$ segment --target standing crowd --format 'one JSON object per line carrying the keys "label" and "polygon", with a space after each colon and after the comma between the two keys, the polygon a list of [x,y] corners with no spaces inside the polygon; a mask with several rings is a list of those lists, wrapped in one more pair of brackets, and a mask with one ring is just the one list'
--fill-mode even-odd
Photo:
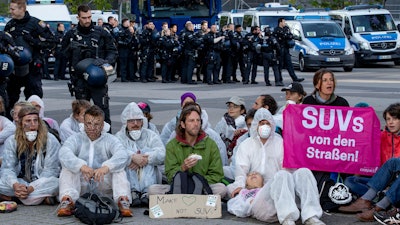
{"label": "standing crowd", "polygon": [[[349,106],[348,100],[335,94],[336,80],[332,70],[318,69],[313,78],[314,91],[308,97],[300,82],[305,79],[295,76],[288,51],[291,45],[291,35],[286,26],[284,19],[279,19],[278,26],[273,33],[267,28],[263,37],[258,27],[253,27],[251,33],[243,37],[240,26],[229,25],[223,32],[218,32],[215,25],[209,27],[204,21],[201,31],[194,33],[192,22],[187,22],[183,31],[177,36],[176,25],[167,26],[159,33],[155,31],[153,23],[149,21],[138,37],[127,19],[122,20],[122,27],[112,26],[110,30],[91,24],[91,9],[86,5],[78,6],[78,26],[68,31],[64,37],[56,39],[43,22],[29,16],[24,0],[11,0],[10,9],[13,18],[4,29],[14,38],[1,39],[7,42],[1,50],[5,52],[16,51],[14,70],[6,76],[2,91],[4,95],[0,105],[0,111],[11,119],[1,116],[0,143],[0,200],[16,200],[26,205],[59,204],[57,216],[69,216],[73,214],[75,202],[82,194],[92,191],[112,197],[125,217],[134,216],[131,207],[149,204],[149,195],[164,194],[170,191],[175,175],[182,172],[197,173],[207,181],[213,194],[219,195],[227,201],[229,213],[242,217],[250,216],[262,221],[293,225],[300,219],[305,225],[325,225],[320,219],[326,208],[321,197],[321,181],[333,174],[328,172],[312,171],[306,168],[288,169],[283,167],[283,112],[287,104],[304,104],[338,106]],[[266,86],[271,85],[268,75],[269,66],[273,67],[276,86],[283,86],[281,72],[285,67],[294,82],[281,90],[286,93],[286,104],[279,109],[275,99],[270,94],[259,95],[248,111],[244,99],[235,95],[226,101],[227,110],[214,128],[210,123],[206,109],[201,108],[194,93],[186,92],[181,95],[181,107],[173,118],[165,125],[160,133],[150,121],[152,117],[149,104],[143,102],[127,104],[121,114],[122,127],[115,135],[111,134],[111,126],[107,79],[109,67],[115,64],[118,54],[119,71],[122,81],[154,82],[154,59],[161,57],[163,83],[176,80],[175,74],[180,74],[182,83],[197,84],[192,78],[195,66],[199,76],[203,73],[203,81],[211,85],[237,81],[236,69],[239,64],[243,84],[255,83],[257,62],[262,62]],[[360,221],[371,221],[375,219],[385,224],[398,224],[400,157],[400,103],[393,103],[382,113],[386,123],[381,136],[381,167],[374,176],[368,177],[345,175],[346,181],[357,200],[348,205],[329,208],[343,212],[356,213]],[[59,125],[56,120],[46,117],[38,63],[41,47],[57,43],[62,57],[70,63],[71,93],[76,97],[71,106],[71,115]],[[21,86],[28,101],[18,101]],[[139,71],[140,77],[135,77],[135,70]],[[224,70],[220,78],[221,64]],[[131,43],[137,39],[135,48]],[[61,80],[64,75],[57,75]],[[381,194],[377,201],[372,201]]]}

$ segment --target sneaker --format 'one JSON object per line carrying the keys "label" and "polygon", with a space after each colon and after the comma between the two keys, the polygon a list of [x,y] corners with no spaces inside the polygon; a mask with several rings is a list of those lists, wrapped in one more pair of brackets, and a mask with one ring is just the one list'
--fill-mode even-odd
{"label": "sneaker", "polygon": [[386,225],[400,225],[400,209],[396,208],[394,208],[388,211],[375,212],[374,215],[375,220],[381,224]]}
{"label": "sneaker", "polygon": [[72,198],[64,196],[62,199],[60,204],[57,209],[57,216],[61,217],[66,216],[71,216],[73,214],[74,208],[74,204],[71,199]]}
{"label": "sneaker", "polygon": [[17,203],[13,201],[4,201],[0,202],[0,213],[9,213],[14,211],[17,210]]}
{"label": "sneaker", "polygon": [[140,193],[136,191],[132,191],[131,193],[132,197],[132,201],[131,205],[132,207],[136,207],[141,205],[140,194]]}
{"label": "sneaker", "polygon": [[118,206],[121,214],[123,217],[132,217],[133,215],[133,214],[129,207],[130,206],[129,201],[127,197],[120,197],[118,202]]}
{"label": "sneaker", "polygon": [[142,205],[147,207],[149,206],[149,202],[148,193],[143,193],[140,199]]}
{"label": "sneaker", "polygon": [[325,225],[325,223],[320,220],[315,216],[314,216],[310,218],[305,221],[304,225]]}
{"label": "sneaker", "polygon": [[291,220],[284,220],[282,224],[283,225],[296,225],[295,221]]}

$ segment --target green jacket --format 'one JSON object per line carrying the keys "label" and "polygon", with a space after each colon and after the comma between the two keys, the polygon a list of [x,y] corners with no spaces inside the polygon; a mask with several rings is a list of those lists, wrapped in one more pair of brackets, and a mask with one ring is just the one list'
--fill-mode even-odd
{"label": "green jacket", "polygon": [[202,156],[202,159],[198,161],[196,165],[189,170],[189,172],[195,172],[205,177],[209,184],[220,183],[224,176],[222,162],[220,156],[219,150],[216,144],[212,139],[207,136],[202,132],[198,139],[196,143],[193,147],[186,143],[185,139],[181,137],[177,137],[171,140],[166,146],[165,168],[165,172],[169,182],[171,182],[173,177],[176,173],[176,172],[181,171],[181,166],[187,157],[192,154],[197,154]]}

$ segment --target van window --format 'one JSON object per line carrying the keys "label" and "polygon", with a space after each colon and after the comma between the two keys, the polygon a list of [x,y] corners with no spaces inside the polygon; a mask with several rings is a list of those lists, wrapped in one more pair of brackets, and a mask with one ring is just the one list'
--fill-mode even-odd
{"label": "van window", "polygon": [[333,37],[342,38],[344,37],[343,33],[337,24],[333,23],[310,23],[308,24],[303,24],[303,30],[305,37],[310,38]]}
{"label": "van window", "polygon": [[228,16],[221,16],[219,26],[222,27],[228,24]]}
{"label": "van window", "polygon": [[356,33],[361,32],[365,32],[386,31],[391,31],[396,30],[396,28],[393,20],[390,14],[379,14],[377,15],[367,15],[353,16],[351,17],[353,22],[353,28]]}
{"label": "van window", "polygon": [[252,24],[252,17],[253,19],[252,15],[244,15],[243,20],[243,26],[242,24],[243,30],[247,30],[247,28],[249,28],[249,30]]}
{"label": "van window", "polygon": [[346,15],[345,20],[345,24],[344,31],[346,35],[351,35],[352,32],[351,31],[350,21],[348,17]]}
{"label": "van window", "polygon": [[260,16],[259,19],[260,23],[259,25],[262,30],[268,25],[269,25],[272,30],[276,27],[278,26],[278,19],[280,18],[284,18],[286,20],[294,20],[294,16]]}
{"label": "van window", "polygon": [[342,21],[343,19],[341,15],[330,15],[331,19],[332,20],[339,24],[340,26],[341,28],[342,26]]}
{"label": "van window", "polygon": [[233,17],[231,23],[233,23],[235,25],[241,25],[243,20],[243,17]]}

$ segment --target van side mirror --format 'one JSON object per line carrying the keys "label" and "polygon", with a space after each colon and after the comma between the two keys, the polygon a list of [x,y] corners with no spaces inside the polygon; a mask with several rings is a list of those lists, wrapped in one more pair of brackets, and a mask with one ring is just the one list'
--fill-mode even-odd
{"label": "van side mirror", "polygon": [[297,35],[294,35],[293,38],[298,41],[302,41],[302,37]]}
{"label": "van side mirror", "polygon": [[349,27],[345,27],[344,29],[344,33],[348,36],[352,35],[351,34],[351,29]]}

